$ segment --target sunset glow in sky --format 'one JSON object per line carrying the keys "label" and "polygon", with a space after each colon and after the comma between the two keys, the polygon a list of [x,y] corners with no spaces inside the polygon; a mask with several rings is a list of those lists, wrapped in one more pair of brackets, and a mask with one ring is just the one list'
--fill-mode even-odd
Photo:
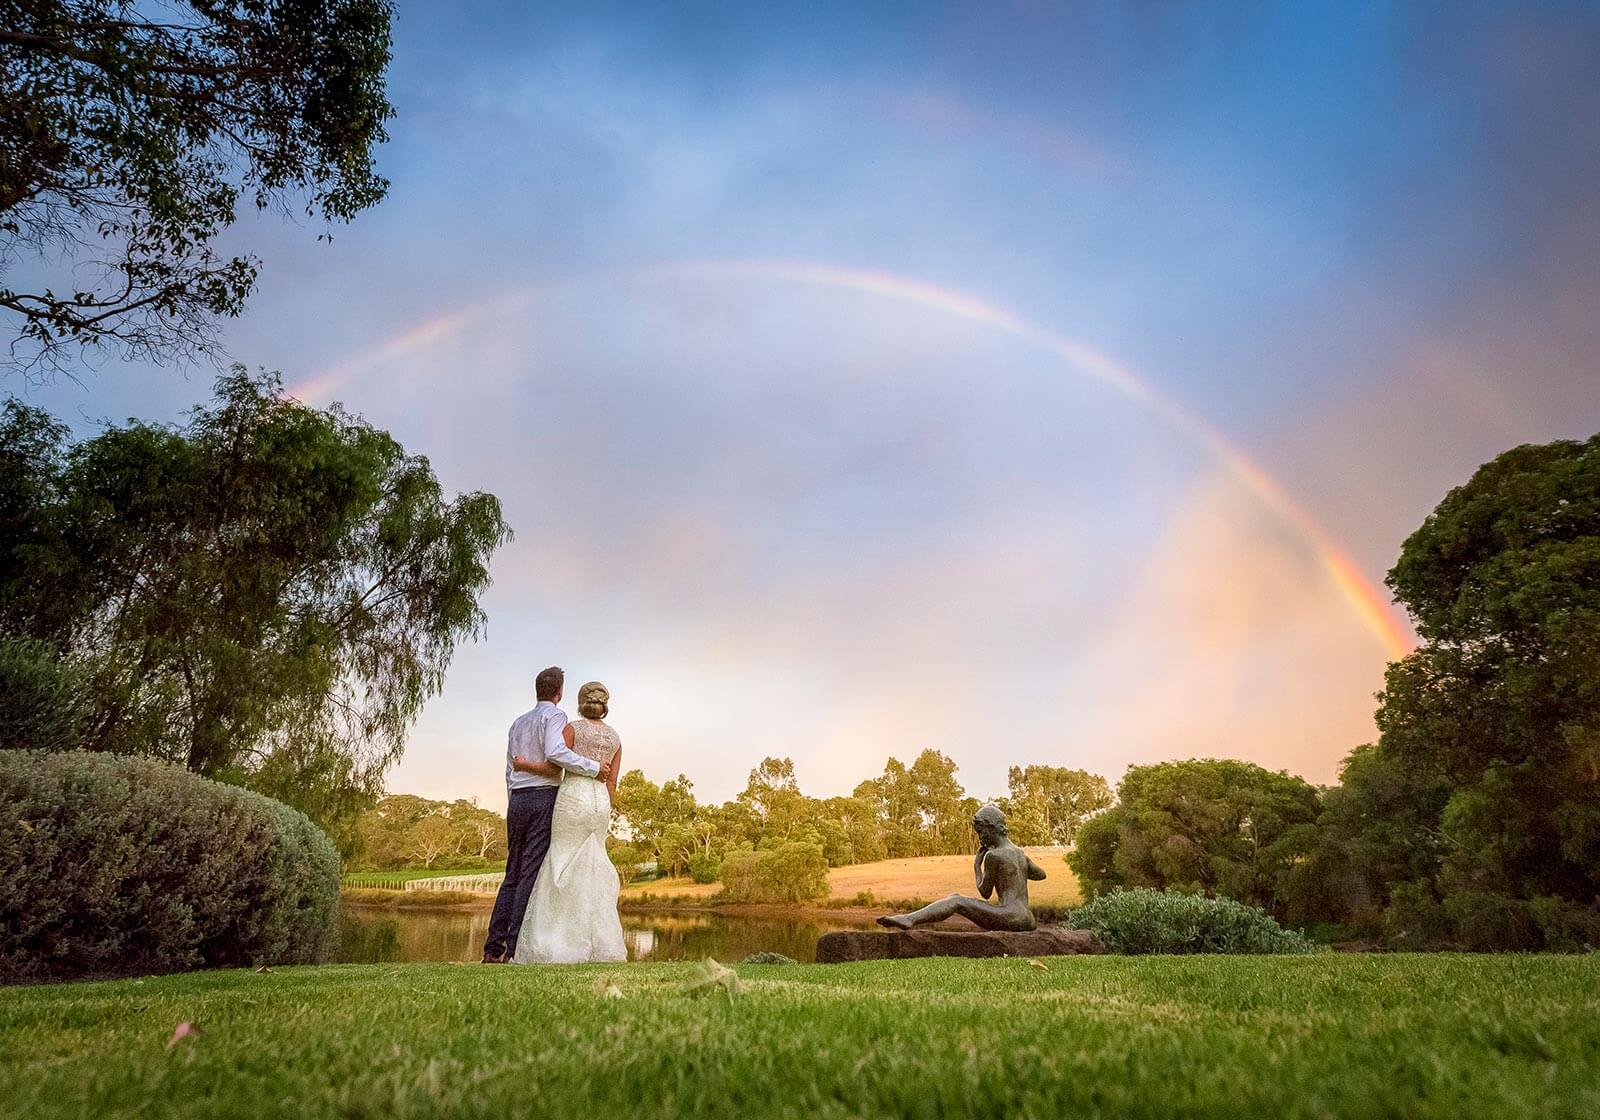
{"label": "sunset glow in sky", "polygon": [[[1013,762],[1083,766],[1116,780],[1129,763],[1202,756],[1238,757],[1330,782],[1344,754],[1372,736],[1373,693],[1412,635],[1381,583],[1403,540],[1451,486],[1505,447],[1600,430],[1600,9],[1593,5],[980,5],[400,4],[389,95],[400,113],[379,159],[392,195],[323,245],[312,228],[250,214],[231,237],[263,257],[261,290],[225,338],[237,360],[279,370],[301,400],[343,403],[430,458],[447,487],[497,493],[518,536],[495,560],[487,640],[459,650],[445,693],[428,705],[389,788],[500,806],[505,725],[532,703],[531,675],[550,662],[609,684],[627,762],[659,780],[686,772],[702,798],[731,797],[763,755],[792,755],[804,790],[833,795],[930,746],[955,757],[969,792],[997,794]],[[71,419],[175,417],[207,393],[210,371],[109,367],[25,394]]]}

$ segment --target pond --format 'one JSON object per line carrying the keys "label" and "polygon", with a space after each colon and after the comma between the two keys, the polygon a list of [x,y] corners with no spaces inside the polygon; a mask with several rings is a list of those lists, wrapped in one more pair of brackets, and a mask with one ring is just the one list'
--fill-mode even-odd
{"label": "pond", "polygon": [[[634,911],[621,914],[625,940],[630,960],[697,960],[708,956],[724,962],[737,962],[758,951],[778,952],[807,964],[814,960],[817,940],[826,931],[862,928],[859,921],[808,915],[800,918],[754,917],[688,910],[684,911]],[[479,961],[489,922],[489,910],[393,910],[345,906],[341,916],[340,961],[354,963],[450,961]]]}

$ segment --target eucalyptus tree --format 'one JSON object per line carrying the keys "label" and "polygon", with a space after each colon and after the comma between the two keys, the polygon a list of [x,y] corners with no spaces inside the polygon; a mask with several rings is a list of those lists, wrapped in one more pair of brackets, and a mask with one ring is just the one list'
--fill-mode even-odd
{"label": "eucalyptus tree", "polygon": [[240,201],[330,223],[347,220],[382,199],[389,185],[374,169],[374,152],[393,113],[385,88],[392,10],[389,0],[175,0],[157,5],[114,0],[0,0],[0,305],[14,321],[9,364],[60,369],[82,348],[109,348],[127,356],[161,362],[210,347],[217,317],[237,315],[256,280],[257,258],[218,251],[215,240],[235,221]]}
{"label": "eucalyptus tree", "polygon": [[1084,770],[1046,765],[1011,766],[1008,771],[1008,796],[1001,805],[1007,814],[1013,839],[1020,843],[1071,845],[1083,821],[1112,804],[1111,788],[1103,777]]}
{"label": "eucalyptus tree", "polygon": [[479,635],[485,620],[478,598],[489,583],[489,557],[510,535],[496,498],[483,492],[446,497],[428,461],[339,407],[321,411],[283,397],[276,376],[253,377],[238,369],[219,380],[215,402],[196,409],[182,426],[129,422],[75,443],[46,414],[11,401],[0,421],[0,459],[7,467],[0,506],[0,625],[9,633],[53,644],[86,672],[92,704],[83,736],[87,747],[162,756],[206,775],[250,781],[294,803],[333,798],[310,808],[324,821],[351,807],[342,797],[375,791],[424,701],[438,691],[458,642]]}

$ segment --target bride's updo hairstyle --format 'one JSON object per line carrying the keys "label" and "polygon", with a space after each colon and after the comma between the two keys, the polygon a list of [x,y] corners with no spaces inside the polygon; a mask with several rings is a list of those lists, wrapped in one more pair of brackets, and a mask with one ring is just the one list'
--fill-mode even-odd
{"label": "bride's updo hairstyle", "polygon": [[585,718],[598,720],[606,717],[609,707],[609,691],[605,685],[595,680],[582,685],[579,691],[577,707],[580,715]]}

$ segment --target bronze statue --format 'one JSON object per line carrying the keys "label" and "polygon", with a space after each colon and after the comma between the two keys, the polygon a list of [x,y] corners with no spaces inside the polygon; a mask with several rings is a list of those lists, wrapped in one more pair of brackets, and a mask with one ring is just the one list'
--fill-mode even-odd
{"label": "bronze statue", "polygon": [[[975,880],[981,899],[954,894],[909,914],[878,917],[878,923],[891,928],[904,930],[941,921],[954,915],[961,915],[986,930],[1026,931],[1035,929],[1036,923],[1028,904],[1028,880],[1044,880],[1047,874],[1009,839],[1004,814],[992,803],[980,809],[972,820],[980,842],[974,865]],[[996,891],[998,903],[985,902]]]}

